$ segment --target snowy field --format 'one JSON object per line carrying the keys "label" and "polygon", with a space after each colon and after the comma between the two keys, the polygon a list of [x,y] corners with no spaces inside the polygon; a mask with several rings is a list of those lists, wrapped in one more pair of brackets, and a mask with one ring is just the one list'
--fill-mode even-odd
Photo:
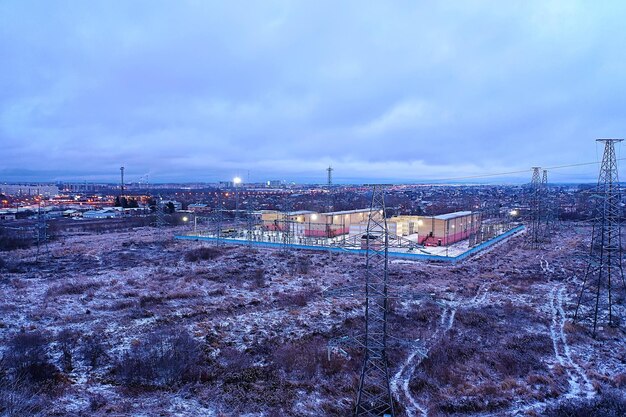
{"label": "snowy field", "polygon": [[[348,348],[329,356],[325,344],[333,338],[360,333],[363,325],[362,301],[349,298],[324,299],[324,290],[362,284],[364,260],[359,256],[313,251],[284,252],[240,246],[215,247],[203,242],[176,241],[172,237],[181,230],[158,232],[151,227],[129,232],[65,237],[50,244],[51,259],[37,264],[34,249],[0,252],[2,365],[0,403],[5,416],[347,416],[354,402],[361,356],[358,350]],[[389,318],[390,334],[401,339],[420,341],[427,352],[425,359],[413,348],[396,346],[389,351],[391,382],[398,416],[565,416],[566,405],[601,407],[596,404],[623,404],[618,395],[626,390],[626,346],[624,328],[604,328],[594,341],[585,327],[570,322],[587,250],[586,231],[563,228],[542,251],[524,249],[522,235],[502,243],[480,256],[453,266],[395,259],[390,262],[390,278],[394,293],[407,295],[391,302]],[[624,296],[619,295],[617,312],[625,319]],[[411,296],[428,293],[427,299]]]}

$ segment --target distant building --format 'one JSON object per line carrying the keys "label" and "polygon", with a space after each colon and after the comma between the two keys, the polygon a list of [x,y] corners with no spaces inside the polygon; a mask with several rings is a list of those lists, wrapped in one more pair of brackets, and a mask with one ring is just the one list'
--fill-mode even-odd
{"label": "distant building", "polygon": [[40,195],[48,197],[59,195],[59,188],[55,185],[29,184],[0,184],[0,193],[11,196],[35,196]]}
{"label": "distant building", "polygon": [[74,209],[69,209],[64,211],[63,212],[63,216],[66,217],[81,217],[82,215],[83,214],[79,211]]}
{"label": "distant building", "polygon": [[117,217],[121,215],[121,212],[116,210],[108,209],[104,209],[106,210],[99,210],[87,211],[83,214],[83,218],[92,219],[100,219],[113,218]]}
{"label": "distant building", "polygon": [[170,204],[171,203],[174,207],[176,212],[182,210],[182,203],[178,201],[172,200],[163,200],[158,203],[162,206],[166,206]]}
{"label": "distant building", "polygon": [[188,210],[195,213],[202,213],[210,211],[210,209],[207,204],[195,203],[193,204],[189,204],[188,206]]}
{"label": "distant building", "polygon": [[10,220],[14,220],[16,219],[16,215],[15,213],[5,212],[0,212],[0,220],[4,220],[5,221]]}

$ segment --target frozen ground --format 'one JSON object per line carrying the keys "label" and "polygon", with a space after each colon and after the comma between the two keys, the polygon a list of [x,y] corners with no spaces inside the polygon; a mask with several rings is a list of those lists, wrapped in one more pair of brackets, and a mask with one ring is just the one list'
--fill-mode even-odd
{"label": "frozen ground", "polygon": [[[173,229],[163,235],[148,227],[131,232],[68,237],[50,244],[52,260],[36,264],[33,249],[1,253],[0,332],[3,356],[0,390],[0,406],[18,402],[12,415],[77,416],[349,416],[355,395],[361,356],[357,350],[346,349],[344,355],[327,355],[326,342],[334,337],[361,332],[363,310],[360,301],[347,298],[325,300],[322,289],[362,284],[363,260],[357,256],[308,251],[290,253],[237,246],[218,248],[199,242],[173,241]],[[399,416],[542,416],[547,408],[578,399],[595,398],[612,389],[623,390],[626,386],[626,345],[622,329],[604,328],[596,341],[585,328],[570,322],[583,264],[585,233],[565,228],[541,251],[525,249],[520,235],[481,256],[453,266],[400,260],[390,262],[390,278],[396,292],[431,294],[436,302],[394,298],[389,317],[392,336],[421,341],[427,353],[425,357],[409,347],[389,350],[393,392]],[[18,361],[31,362],[37,353],[39,362],[21,370],[36,376],[14,381]],[[624,297],[620,295],[618,311],[624,317]],[[46,375],[33,374],[33,369],[45,369]],[[93,354],[93,346],[101,346],[100,354]]]}

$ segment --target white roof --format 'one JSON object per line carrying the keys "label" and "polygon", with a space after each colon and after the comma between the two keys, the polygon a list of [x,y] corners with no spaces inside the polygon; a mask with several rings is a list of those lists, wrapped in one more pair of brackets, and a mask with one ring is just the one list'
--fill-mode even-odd
{"label": "white roof", "polygon": [[436,219],[443,220],[449,220],[455,218],[467,216],[471,215],[473,213],[470,211],[460,211],[456,212],[450,213],[434,216],[432,216]]}
{"label": "white roof", "polygon": [[341,211],[330,212],[324,213],[320,213],[323,215],[336,215],[349,214],[365,212],[369,212],[371,210],[368,208],[364,208],[366,209],[360,209]]}

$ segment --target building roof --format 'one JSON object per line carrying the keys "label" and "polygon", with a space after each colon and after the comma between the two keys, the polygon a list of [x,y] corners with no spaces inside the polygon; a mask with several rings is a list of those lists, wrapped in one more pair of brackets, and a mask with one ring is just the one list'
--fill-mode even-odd
{"label": "building roof", "polygon": [[368,208],[364,208],[366,209],[357,209],[353,210],[339,211],[322,213],[320,214],[324,215],[336,215],[349,214],[365,212],[369,212],[371,210]]}
{"label": "building roof", "polygon": [[291,211],[287,213],[287,215],[294,216],[300,215],[311,214],[316,213],[313,211],[305,210],[302,210],[298,211]]}
{"label": "building roof", "polygon": [[456,212],[439,215],[433,216],[433,218],[441,220],[449,220],[455,218],[467,216],[471,215],[473,213],[470,211],[460,211]]}

